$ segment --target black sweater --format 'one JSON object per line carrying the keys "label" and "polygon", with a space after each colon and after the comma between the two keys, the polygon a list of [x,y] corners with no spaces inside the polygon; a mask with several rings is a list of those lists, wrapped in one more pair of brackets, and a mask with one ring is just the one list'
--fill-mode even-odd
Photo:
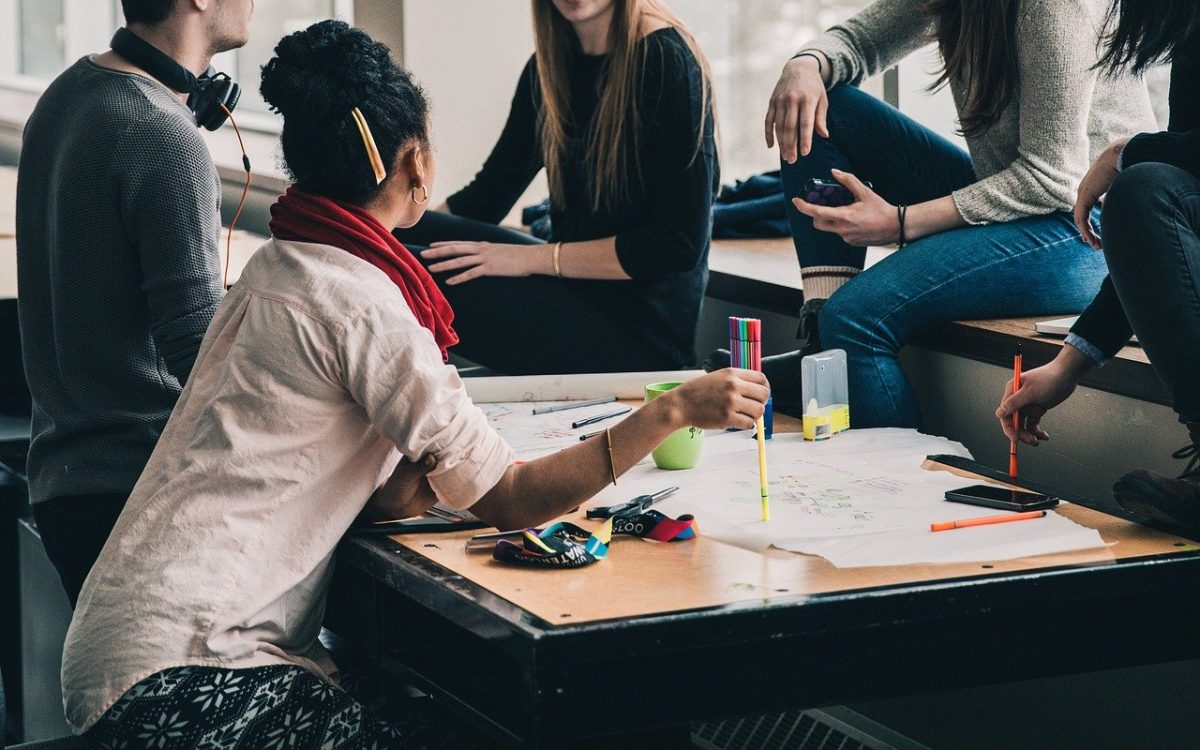
{"label": "black sweater", "polygon": [[63,72],[44,92],[25,128],[20,158],[17,203],[19,314],[25,369],[33,400],[32,437],[28,462],[30,498],[35,503],[59,497],[131,492],[156,445],[191,369],[207,328],[222,297],[220,259],[218,248],[220,184],[208,150],[197,130],[194,115],[166,89],[145,77],[103,68],[85,57]]}
{"label": "black sweater", "polygon": [[[552,241],[575,242],[615,236],[618,260],[632,281],[563,280],[634,335],[664,354],[664,363],[677,367],[693,366],[697,320],[706,284],[712,201],[720,188],[712,111],[701,112],[701,67],[675,29],[662,29],[643,38],[646,58],[638,99],[641,128],[636,142],[640,175],[630,175],[631,196],[624,204],[594,212],[587,189],[584,134],[594,115],[607,66],[607,56],[587,56],[576,50],[569,73],[571,97],[567,157],[564,164],[565,195],[561,203],[551,206]],[[496,146],[472,182],[447,200],[453,214],[494,223],[501,221],[544,165],[537,124],[541,98],[535,58],[531,58],[520,78],[507,122]],[[703,123],[704,137],[697,155],[696,136]]]}
{"label": "black sweater", "polygon": [[[1200,50],[1194,50],[1195,45],[1180,45],[1172,65],[1169,97],[1170,111],[1169,129],[1165,132],[1140,134],[1132,139],[1123,151],[1122,166],[1127,168],[1137,164],[1152,162],[1173,165],[1200,177]],[[1105,358],[1110,358],[1129,342],[1133,331],[1110,277],[1105,279],[1099,293],[1071,331],[1099,350]]]}

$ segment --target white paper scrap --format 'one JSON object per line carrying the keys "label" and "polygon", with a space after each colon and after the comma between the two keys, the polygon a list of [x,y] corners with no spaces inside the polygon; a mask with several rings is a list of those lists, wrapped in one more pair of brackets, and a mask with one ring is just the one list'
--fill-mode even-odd
{"label": "white paper scrap", "polygon": [[583,400],[614,396],[624,399],[643,399],[646,385],[661,382],[685,382],[705,374],[700,370],[685,371],[632,372],[620,373],[547,375],[464,378],[462,382],[473,401],[478,404],[488,403]]}
{"label": "white paper scrap", "polygon": [[478,404],[491,425],[514,450],[520,460],[530,460],[553,453],[579,443],[581,436],[612,427],[627,417],[628,413],[574,429],[571,424],[591,417],[629,408],[618,401],[537,415],[531,414],[534,408],[562,403],[555,402],[519,402]]}

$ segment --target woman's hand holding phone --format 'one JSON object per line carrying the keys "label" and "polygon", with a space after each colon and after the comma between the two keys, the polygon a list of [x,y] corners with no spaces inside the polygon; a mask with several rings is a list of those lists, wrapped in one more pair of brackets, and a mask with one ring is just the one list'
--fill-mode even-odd
{"label": "woman's hand holding phone", "polygon": [[800,197],[793,198],[792,203],[798,211],[812,218],[816,229],[837,234],[848,244],[857,247],[892,244],[898,241],[900,232],[898,213],[895,206],[887,202],[854,175],[838,170],[832,170],[832,176],[852,195],[853,203],[838,207],[823,206],[810,203]]}

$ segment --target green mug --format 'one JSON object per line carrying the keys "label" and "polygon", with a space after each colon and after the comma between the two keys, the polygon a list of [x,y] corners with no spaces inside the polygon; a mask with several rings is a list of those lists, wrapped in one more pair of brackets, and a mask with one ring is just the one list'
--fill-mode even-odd
{"label": "green mug", "polygon": [[[658,468],[668,470],[678,470],[694,468],[698,462],[703,442],[703,430],[695,427],[687,427],[675,431],[653,450],[652,456]],[[645,402],[648,403],[660,395],[679,386],[681,382],[662,382],[651,384],[645,387]]]}

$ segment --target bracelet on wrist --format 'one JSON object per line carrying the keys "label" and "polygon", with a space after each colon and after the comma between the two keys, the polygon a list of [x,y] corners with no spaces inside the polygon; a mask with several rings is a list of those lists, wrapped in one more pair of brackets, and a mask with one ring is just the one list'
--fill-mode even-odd
{"label": "bracelet on wrist", "polygon": [[793,60],[803,57],[808,57],[814,59],[818,66],[818,71],[820,75],[824,76],[824,64],[820,55],[813,51],[802,51],[791,58]]}
{"label": "bracelet on wrist", "polygon": [[897,210],[899,231],[897,247],[902,248],[908,244],[906,234],[906,217],[908,206],[902,204],[897,206]]}

